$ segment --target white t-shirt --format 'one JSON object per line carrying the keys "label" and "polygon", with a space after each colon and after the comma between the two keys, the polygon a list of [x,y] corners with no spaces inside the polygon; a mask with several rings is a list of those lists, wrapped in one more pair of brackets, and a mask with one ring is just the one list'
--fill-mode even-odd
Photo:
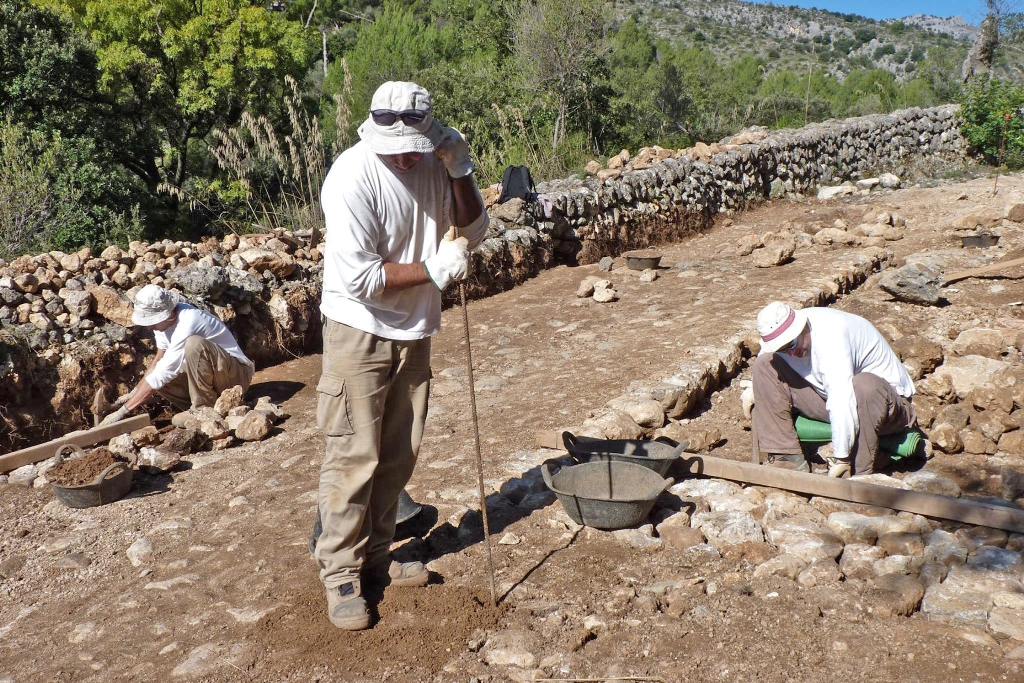
{"label": "white t-shirt", "polygon": [[179,303],[177,307],[178,319],[175,325],[164,331],[153,330],[157,348],[165,351],[164,355],[145,378],[148,384],[154,389],[159,389],[183,371],[185,367],[184,348],[188,337],[197,335],[221,347],[231,356],[254,368],[254,364],[242,351],[233,335],[223,322],[215,316],[185,303]]}
{"label": "white t-shirt", "polygon": [[[402,171],[393,168],[360,142],[341,154],[333,164],[324,183],[321,196],[326,228],[325,261],[321,312],[332,320],[387,339],[410,340],[427,338],[440,329],[441,294],[431,282],[399,290],[385,291],[384,262],[406,264],[421,262],[435,254],[439,241],[453,223],[452,189],[444,164],[433,155],[425,154],[410,170]],[[472,249],[484,238],[490,220],[484,210],[471,225],[460,229],[460,234],[466,236]]]}
{"label": "white t-shirt", "polygon": [[909,398],[915,394],[914,385],[905,368],[884,338],[872,324],[864,318],[842,311],[826,308],[803,308],[810,325],[811,335],[810,354],[802,359],[786,354],[778,354],[825,399],[832,431],[832,440],[835,457],[848,458],[858,430],[859,422],[853,384],[853,375],[866,372],[886,380],[900,396]]}

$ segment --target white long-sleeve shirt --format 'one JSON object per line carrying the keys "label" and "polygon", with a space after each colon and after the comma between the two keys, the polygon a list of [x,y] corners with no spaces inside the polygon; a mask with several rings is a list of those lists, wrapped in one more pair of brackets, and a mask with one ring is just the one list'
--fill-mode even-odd
{"label": "white long-sleeve shirt", "polygon": [[[444,164],[433,155],[424,155],[410,170],[402,171],[393,168],[360,141],[341,154],[333,164],[324,183],[321,196],[326,228],[325,262],[321,312],[332,320],[387,339],[402,340],[421,339],[435,334],[440,328],[441,294],[431,282],[399,290],[385,290],[384,262],[403,264],[422,262],[436,253],[439,242],[454,220],[452,189]],[[484,210],[472,224],[459,230],[473,249],[484,239],[489,221]]]}
{"label": "white long-sleeve shirt", "polygon": [[153,330],[157,348],[164,351],[164,355],[144,378],[153,389],[159,389],[183,371],[185,366],[185,343],[189,336],[197,335],[223,348],[226,352],[254,369],[254,364],[245,354],[230,331],[220,319],[213,315],[185,303],[179,303],[177,307],[178,319],[175,325],[164,331]]}
{"label": "white long-sleeve shirt", "polygon": [[865,372],[873,374],[887,381],[900,396],[909,398],[915,394],[914,385],[905,368],[884,338],[870,322],[859,316],[828,308],[804,308],[810,327],[811,342],[808,356],[801,358],[785,354],[778,354],[825,399],[831,425],[834,453],[837,458],[848,458],[858,431],[859,422],[853,384],[853,375]]}

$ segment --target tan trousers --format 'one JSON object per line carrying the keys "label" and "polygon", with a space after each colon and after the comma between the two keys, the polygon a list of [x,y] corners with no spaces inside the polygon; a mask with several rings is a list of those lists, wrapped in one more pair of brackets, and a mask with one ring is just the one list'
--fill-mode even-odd
{"label": "tan trousers", "polygon": [[328,590],[359,577],[361,566],[386,561],[394,536],[398,509],[398,497],[412,475],[422,437],[428,403],[430,368],[430,339],[399,341],[384,339],[327,319],[323,331],[324,346],[322,375],[318,385],[317,422],[326,435],[326,450],[320,476],[318,502],[323,531],[317,542],[315,556],[323,583]]}
{"label": "tan trousers", "polygon": [[181,410],[187,410],[191,407],[213,406],[223,391],[240,384],[244,391],[249,388],[254,371],[251,366],[230,355],[221,347],[196,334],[186,338],[183,371],[156,392]]}
{"label": "tan trousers", "polygon": [[[752,417],[752,433],[756,435],[755,448],[761,453],[802,454],[794,423],[797,413],[814,420],[829,422],[825,399],[782,359],[773,353],[759,356],[754,363],[753,382],[755,401]],[[855,474],[868,474],[884,467],[888,462],[880,459],[878,436],[898,433],[915,425],[916,415],[910,400],[900,396],[888,382],[870,373],[859,373],[853,379],[859,425],[852,451],[854,456],[853,469]]]}

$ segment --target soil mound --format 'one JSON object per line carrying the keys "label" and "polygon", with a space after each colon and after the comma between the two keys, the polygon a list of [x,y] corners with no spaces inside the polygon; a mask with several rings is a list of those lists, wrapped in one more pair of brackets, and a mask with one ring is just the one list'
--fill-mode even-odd
{"label": "soil mound", "polygon": [[66,487],[86,485],[91,483],[108,467],[116,462],[127,462],[105,448],[96,448],[89,452],[83,457],[64,461],[56,465],[48,471],[46,477],[53,484]]}

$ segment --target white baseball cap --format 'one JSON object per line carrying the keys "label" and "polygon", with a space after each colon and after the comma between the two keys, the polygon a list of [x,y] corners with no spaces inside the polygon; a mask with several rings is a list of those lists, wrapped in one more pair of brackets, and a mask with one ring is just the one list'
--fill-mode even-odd
{"label": "white baseball cap", "polygon": [[145,286],[136,293],[134,303],[134,310],[132,316],[132,321],[135,325],[144,326],[156,325],[169,319],[173,313],[178,303],[176,296],[167,290],[157,285],[150,284]]}
{"label": "white baseball cap", "polygon": [[428,154],[433,152],[442,135],[443,128],[440,123],[434,120],[431,111],[431,95],[417,83],[389,81],[381,85],[373,95],[370,108],[371,114],[358,129],[359,138],[376,154],[390,155],[406,153],[419,153]]}
{"label": "white baseball cap", "polygon": [[798,337],[805,327],[807,322],[806,314],[801,310],[795,309],[784,303],[776,301],[764,307],[757,316],[757,326],[761,339],[761,348],[759,354],[775,352],[786,346]]}

